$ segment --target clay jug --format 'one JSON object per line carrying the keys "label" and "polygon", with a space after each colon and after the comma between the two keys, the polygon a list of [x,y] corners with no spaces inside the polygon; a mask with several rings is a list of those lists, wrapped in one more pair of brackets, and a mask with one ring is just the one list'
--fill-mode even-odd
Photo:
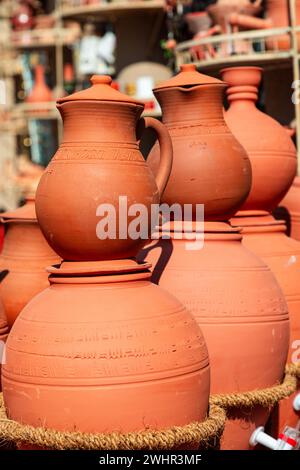
{"label": "clay jug", "polygon": [[[290,334],[288,362],[297,363],[300,359],[300,243],[286,236],[286,226],[284,221],[275,220],[268,212],[260,211],[243,211],[233,218],[231,224],[242,228],[243,242],[246,247],[265,261],[275,275],[283,291],[287,301],[290,319]],[[275,436],[282,432],[285,426],[296,427],[299,417],[294,410],[292,404],[297,392],[287,400],[281,401],[278,410],[279,416],[279,420],[273,420],[273,433]]]}
{"label": "clay jug", "polygon": [[52,93],[45,80],[45,76],[44,65],[38,64],[35,68],[35,79],[33,87],[26,100],[27,103],[36,103],[52,101],[53,100]]}
{"label": "clay jug", "polygon": [[[197,72],[193,64],[181,65],[181,72],[176,76],[164,82],[154,89],[154,93],[162,109],[162,119],[170,134],[173,145],[173,163],[171,175],[161,200],[169,205],[177,202],[181,205],[201,203],[205,204],[205,220],[225,220],[235,213],[241,202],[245,200],[249,192],[251,184],[251,168],[247,154],[230,131],[224,120],[223,113],[223,94],[226,86],[224,82]],[[148,158],[149,164],[156,174],[158,166],[158,147],[155,146]]]}
{"label": "clay jug", "polygon": [[[150,224],[151,204],[158,203],[170,173],[172,158],[172,148],[170,138],[164,126],[158,121],[152,118],[140,119],[143,109],[143,104],[130,98],[111,87],[111,78],[107,76],[95,76],[91,79],[93,86],[88,89],[58,100],[58,107],[64,122],[64,132],[63,141],[41,179],[37,190],[36,209],[41,228],[49,244],[64,260],[96,260],[130,258],[145,244],[145,240],[116,237],[104,240],[97,237],[96,229],[99,218],[97,212],[103,203],[113,206],[116,210],[117,220],[122,216],[118,200],[119,196],[126,195],[128,208],[137,201],[145,206],[149,215],[149,228]],[[158,133],[161,149],[161,162],[156,180],[140,152],[136,133],[137,125],[139,134],[143,127],[151,127]],[[129,215],[128,224],[134,218]]]}
{"label": "clay jug", "polygon": [[[204,232],[204,244],[202,249],[196,250],[188,249],[187,245],[197,238],[197,232],[184,234],[182,239],[176,239],[176,223],[174,221],[170,240],[162,238],[142,250],[139,256],[140,260],[145,259],[153,265],[152,281],[175,295],[191,312],[202,329],[209,352],[211,368],[211,394],[247,391],[272,386],[282,379],[287,356],[289,336],[289,325],[288,310],[284,297],[273,275],[264,263],[241,243],[242,237],[239,230],[225,223],[206,222]],[[266,425],[270,411],[256,406],[253,410],[242,409],[229,413],[221,443],[221,450],[249,450],[249,438],[256,427]]]}
{"label": "clay jug", "polygon": [[299,241],[300,241],[300,177],[296,176],[291,187],[288,192],[284,198],[279,204],[279,208],[284,208],[286,212],[285,217],[287,217],[288,224],[290,228],[290,236]]}
{"label": "clay jug", "polygon": [[1,369],[2,363],[4,360],[5,355],[4,357],[5,352],[4,350],[7,337],[9,329],[4,309],[3,303],[0,301],[0,391],[2,390],[1,385]]}
{"label": "clay jug", "polygon": [[36,217],[34,199],[29,197],[25,205],[13,211],[0,214],[0,220],[6,228],[3,249],[0,255],[0,296],[3,302],[9,326],[11,327],[19,313],[32,297],[48,286],[48,277],[45,270],[48,265],[59,262],[59,258],[48,245],[41,232]]}
{"label": "clay jug", "polygon": [[209,370],[207,350],[202,334],[194,319],[175,297],[150,282],[151,274],[146,264],[140,265],[130,259],[101,262],[66,262],[50,268],[50,286],[32,300],[24,309],[16,321],[8,338],[6,363],[3,367],[3,393],[8,416],[13,419],[36,427],[42,424],[51,429],[87,432],[124,432],[166,428],[203,420],[207,412],[209,393]]}
{"label": "clay jug", "polygon": [[[289,0],[267,0],[266,5],[265,16],[272,21],[272,28],[284,28],[290,26],[289,13]],[[291,48],[291,44],[290,37],[288,34],[278,36],[274,36],[274,39],[270,38],[266,41],[268,49],[273,50],[273,49],[288,50]],[[295,0],[296,19],[296,23],[299,24],[300,22],[300,0]],[[300,35],[297,33],[298,43],[298,49],[299,47],[299,41]]]}
{"label": "clay jug", "polygon": [[249,196],[242,207],[243,210],[273,210],[285,195],[293,181],[296,170],[296,149],[286,130],[275,120],[257,109],[255,105],[258,97],[258,87],[261,81],[262,73],[262,68],[252,67],[238,67],[228,68],[221,71],[223,80],[228,83],[227,98],[230,106],[225,115],[225,119],[232,132],[247,152],[251,162],[252,170],[252,187]]}

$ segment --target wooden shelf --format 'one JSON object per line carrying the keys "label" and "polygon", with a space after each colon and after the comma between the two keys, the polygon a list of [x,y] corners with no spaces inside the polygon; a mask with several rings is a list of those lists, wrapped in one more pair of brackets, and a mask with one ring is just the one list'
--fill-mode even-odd
{"label": "wooden shelf", "polygon": [[57,44],[61,44],[65,45],[72,44],[80,37],[80,31],[74,30],[71,28],[52,28],[50,29],[32,30],[16,32],[12,32],[9,41],[7,45],[11,47],[19,48],[41,48],[54,46]]}
{"label": "wooden shelf", "polygon": [[128,0],[126,1],[121,1],[105,2],[97,4],[69,7],[62,7],[60,11],[57,12],[57,15],[62,18],[73,18],[86,20],[89,16],[108,19],[123,15],[128,15],[145,11],[163,11],[164,5],[165,4],[164,0]]}
{"label": "wooden shelf", "polygon": [[56,102],[42,102],[40,103],[23,103],[15,105],[11,110],[11,115],[12,119],[39,119],[45,120],[56,119],[60,119],[60,115],[56,108]]}

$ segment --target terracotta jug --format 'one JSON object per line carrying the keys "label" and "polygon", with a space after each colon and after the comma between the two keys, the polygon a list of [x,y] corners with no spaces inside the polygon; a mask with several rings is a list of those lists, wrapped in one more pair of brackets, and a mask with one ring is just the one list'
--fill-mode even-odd
{"label": "terracotta jug", "polygon": [[25,205],[13,211],[0,214],[0,220],[4,225],[6,230],[3,249],[0,255],[0,296],[3,302],[9,326],[11,327],[19,313],[32,297],[48,286],[48,277],[45,270],[48,265],[59,262],[59,258],[51,249],[48,245],[41,232],[36,217],[34,199],[29,197]]}
{"label": "terracotta jug", "polygon": [[[289,336],[289,325],[288,310],[283,294],[269,268],[256,256],[241,243],[242,237],[239,230],[224,223],[209,222],[205,223],[203,248],[199,250],[188,250],[186,244],[192,242],[192,233],[188,233],[183,239],[176,239],[176,221],[170,239],[161,239],[142,250],[138,259],[145,259],[154,266],[152,280],[175,295],[191,312],[202,329],[209,353],[211,368],[211,394],[248,391],[271,386],[282,380],[287,356]],[[221,450],[246,450],[250,448],[249,439],[255,428],[266,424],[271,411],[256,406],[253,410],[243,409],[229,413],[221,443]]]}
{"label": "terracotta jug", "polygon": [[287,213],[286,215],[288,219],[288,224],[290,227],[290,236],[299,241],[300,241],[300,177],[296,176],[291,187],[286,195],[283,200],[279,203],[279,207],[285,209]]}
{"label": "terracotta jug", "polygon": [[63,262],[61,266],[50,267],[50,287],[34,298],[24,309],[14,325],[8,338],[6,363],[3,367],[3,393],[8,416],[13,419],[36,427],[41,425],[58,430],[79,430],[83,432],[125,432],[149,429],[161,429],[203,420],[207,412],[209,392],[209,370],[207,350],[202,334],[194,319],[175,297],[150,282],[149,264],[139,265],[130,259],[101,262]]}
{"label": "terracotta jug", "polygon": [[[162,119],[170,134],[173,145],[173,163],[171,175],[161,201],[172,205],[173,203],[186,204],[194,204],[201,203],[205,204],[205,220],[225,220],[235,213],[241,202],[245,200],[249,192],[251,184],[251,168],[247,154],[230,131],[224,120],[223,113],[223,94],[226,86],[224,82],[197,72],[193,64],[181,65],[181,72],[176,76],[164,82],[154,89],[154,93],[162,109]],[[149,156],[148,163],[156,174],[159,160],[156,145]]]}
{"label": "terracotta jug", "polygon": [[[145,240],[139,239],[121,238],[101,240],[97,237],[96,229],[99,218],[97,212],[101,203],[109,204],[116,208],[117,220],[121,215],[118,204],[118,197],[126,194],[128,207],[137,201],[147,207],[150,225],[151,204],[158,203],[170,173],[172,160],[172,150],[171,141],[166,129],[160,122],[152,118],[140,119],[144,105],[110,87],[112,79],[108,76],[95,76],[91,79],[93,86],[88,89],[58,100],[58,107],[64,122],[64,140],[41,178],[37,191],[36,206],[37,214],[42,230],[49,244],[64,260],[96,260],[130,258],[145,244]],[[139,149],[136,132],[137,125],[141,127],[152,127],[158,134],[161,147],[161,162],[156,180],[144,159]],[[129,224],[134,217],[128,217]]]}
{"label": "terracotta jug", "polygon": [[[285,295],[287,301],[290,319],[290,334],[288,362],[296,362],[300,361],[300,243],[286,236],[286,227],[284,221],[275,220],[269,213],[262,211],[244,211],[240,213],[231,221],[232,225],[242,227],[243,242],[246,247],[257,255],[266,262],[276,277]],[[293,401],[298,392],[296,392],[287,400],[282,400],[278,408],[279,419],[273,420],[273,435],[275,436],[282,432],[285,426],[297,427],[296,426],[300,418],[293,408]]]}
{"label": "terracotta jug", "polygon": [[262,69],[258,67],[238,67],[228,68],[221,71],[222,79],[228,83],[227,98],[230,106],[225,115],[225,119],[232,132],[247,152],[251,162],[253,182],[250,194],[242,208],[246,210],[265,210],[270,211],[276,207],[288,190],[294,178],[296,170],[296,149],[286,130],[275,120],[257,109],[255,105],[258,97],[258,87],[261,81]]}
{"label": "terracotta jug", "polygon": [[38,102],[36,103],[52,101],[53,99],[52,93],[45,80],[45,70],[43,65],[39,64],[35,68],[35,79],[33,87],[26,100],[27,103],[33,103]]}
{"label": "terracotta jug", "polygon": [[1,368],[4,357],[5,352],[4,351],[5,346],[4,346],[6,341],[9,329],[4,309],[3,303],[0,301],[0,391],[2,390],[1,385]]}

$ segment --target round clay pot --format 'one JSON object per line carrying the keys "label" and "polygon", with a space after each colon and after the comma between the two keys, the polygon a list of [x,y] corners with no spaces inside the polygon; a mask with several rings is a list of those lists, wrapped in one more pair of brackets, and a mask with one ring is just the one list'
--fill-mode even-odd
{"label": "round clay pot", "polygon": [[7,337],[9,330],[7,321],[4,309],[3,303],[0,301],[0,391],[2,390],[1,385],[1,366],[4,359],[4,347]]}
{"label": "round clay pot", "polygon": [[[250,250],[265,261],[275,276],[285,296],[287,302],[290,319],[290,336],[288,362],[295,362],[300,361],[300,243],[290,238],[285,234],[286,228],[285,223],[274,219],[269,213],[262,211],[243,211],[235,216],[231,221],[232,226],[242,227],[243,244]],[[279,414],[278,431],[282,432],[285,426],[296,427],[300,417],[293,411],[293,404],[294,394],[287,400],[281,400],[279,407]],[[275,430],[274,435],[277,435]]]}
{"label": "round clay pot", "polygon": [[280,202],[279,207],[285,208],[287,212],[288,220],[290,227],[290,236],[299,241],[300,241],[300,177],[296,176],[291,187],[283,200]]}
{"label": "round clay pot", "polygon": [[[248,391],[272,386],[281,381],[284,373],[289,343],[289,324],[288,309],[282,292],[274,276],[264,262],[256,256],[241,243],[242,237],[238,229],[231,228],[228,224],[208,222],[205,224],[204,245],[202,249],[188,249],[187,245],[196,232],[189,233],[181,239],[176,239],[176,223],[174,223],[170,241],[162,238],[140,252],[139,258],[148,260],[153,266],[152,280],[175,295],[195,317],[203,332],[209,352],[211,368],[211,394]],[[221,449],[242,450],[249,449],[249,438],[256,427],[266,424],[270,411],[256,406],[253,410],[240,409],[229,414],[221,444]]]}
{"label": "round clay pot", "polygon": [[11,327],[19,313],[32,297],[48,286],[48,276],[46,270],[46,266],[59,262],[59,258],[52,250],[47,243],[42,234],[36,219],[34,199],[27,199],[27,203],[23,206],[14,211],[0,214],[0,220],[6,228],[3,249],[0,255],[0,296],[3,302],[9,326]]}
{"label": "round clay pot", "polygon": [[236,67],[221,70],[222,77],[229,85],[227,96],[230,106],[225,115],[226,122],[235,136],[246,150],[252,166],[252,185],[250,194],[241,209],[248,210],[273,210],[284,196],[292,183],[296,172],[296,149],[286,130],[274,119],[258,110],[255,105],[258,95],[258,87],[261,80],[262,69],[255,67]]}
{"label": "round clay pot", "polygon": [[[132,258],[145,243],[145,239],[140,238],[135,240],[127,236],[122,239],[116,226],[116,238],[98,239],[97,226],[100,219],[99,208],[103,204],[109,204],[115,212],[117,222],[122,215],[119,205],[119,196],[127,196],[127,207],[139,203],[148,209],[148,224],[150,228],[151,204],[157,204],[164,189],[171,170],[172,158],[172,144],[166,129],[160,122],[152,118],[146,118],[140,121],[143,105],[111,87],[111,78],[107,76],[94,76],[92,79],[93,87],[58,100],[58,107],[64,122],[64,135],[62,144],[49,164],[39,183],[36,196],[37,216],[42,230],[49,244],[65,260],[95,260]],[[138,122],[141,126],[153,128],[158,135],[161,148],[160,165],[156,180],[140,152],[136,132]],[[128,224],[136,217],[125,214],[124,218]]]}
{"label": "round clay pot", "polygon": [[52,93],[45,80],[45,70],[43,65],[40,64],[35,66],[35,81],[32,89],[26,100],[27,103],[33,103],[38,102],[36,103],[52,101],[53,99]]}
{"label": "round clay pot", "polygon": [[[169,204],[178,203],[182,206],[186,204],[193,204],[193,210],[197,203],[205,204],[205,220],[225,220],[235,213],[243,201],[247,198],[251,184],[251,167],[247,154],[233,135],[224,121],[222,104],[224,91],[226,84],[214,78],[198,73],[194,65],[190,64],[181,66],[181,72],[155,89],[154,93],[162,108],[162,119],[170,134],[173,145],[173,162],[171,175],[161,201]],[[147,160],[156,175],[158,166],[158,147],[154,146]]]}
{"label": "round clay pot", "polygon": [[17,421],[37,427],[42,425],[57,430],[108,433],[114,431],[125,432],[149,429],[162,429],[176,425],[180,426],[205,419],[208,407],[210,375],[207,350],[201,331],[193,318],[175,297],[151,283],[148,265],[139,265],[131,260],[102,262],[63,262],[61,266],[50,267],[50,286],[37,296],[25,307],[12,328],[7,343],[7,358],[3,370],[3,394],[8,416]]}

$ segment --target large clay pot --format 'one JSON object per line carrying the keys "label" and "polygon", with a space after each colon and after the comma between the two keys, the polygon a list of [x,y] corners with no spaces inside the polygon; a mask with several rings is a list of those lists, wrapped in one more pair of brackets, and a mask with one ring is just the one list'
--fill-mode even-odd
{"label": "large clay pot", "polygon": [[[242,228],[243,244],[250,250],[265,261],[275,275],[284,294],[287,301],[290,318],[290,343],[288,361],[294,363],[300,361],[300,243],[290,238],[285,234],[286,228],[285,223],[274,219],[269,213],[262,211],[244,211],[236,215],[231,221],[232,225]],[[287,400],[280,402],[279,411],[279,419],[276,431],[282,432],[286,424],[295,428],[300,418],[293,409],[294,394]]]}
{"label": "large clay pot", "polygon": [[4,359],[4,352],[5,344],[9,330],[7,321],[4,309],[3,303],[0,300],[0,392],[1,390],[1,366]]}
{"label": "large clay pot", "polygon": [[[266,0],[266,5],[265,16],[272,21],[272,28],[282,28],[290,26],[289,13],[289,0]],[[291,48],[291,43],[289,34],[284,34],[286,35],[274,36],[274,39],[271,38],[266,41],[268,49],[274,49],[287,50]],[[300,24],[300,0],[295,0],[296,16],[296,23]],[[298,49],[300,42],[299,43],[300,35],[297,33],[298,41]]]}
{"label": "large clay pot", "polygon": [[225,119],[232,132],[246,150],[251,162],[252,170],[252,186],[250,194],[242,207],[245,210],[273,210],[285,195],[293,181],[296,171],[296,149],[286,130],[274,119],[258,110],[255,105],[258,95],[258,87],[261,81],[262,69],[257,67],[233,67],[221,71],[222,77],[229,85],[227,96],[230,106],[225,115]]}
{"label": "large clay pot", "polygon": [[[181,205],[201,203],[205,204],[205,220],[225,220],[235,213],[241,203],[248,195],[251,184],[251,168],[247,154],[230,131],[224,120],[223,113],[223,94],[227,84],[214,78],[198,73],[194,65],[190,64],[181,66],[181,73],[169,80],[164,82],[153,91],[162,109],[162,119],[170,134],[173,145],[173,163],[171,175],[161,201],[170,204],[177,203]],[[158,147],[156,145],[147,159],[155,174],[158,167]]]}
{"label": "large clay pot", "polygon": [[63,262],[61,266],[50,267],[50,286],[32,300],[24,309],[16,321],[8,337],[6,363],[3,367],[3,393],[8,416],[13,419],[36,427],[41,425],[58,430],[79,430],[83,432],[123,432],[167,428],[175,425],[179,426],[204,419],[207,412],[209,393],[209,370],[207,349],[201,332],[194,319],[175,297],[150,282],[150,273],[147,265],[139,265],[131,260],[101,262]]}
{"label": "large clay pot", "polygon": [[282,206],[287,212],[286,216],[287,214],[288,221],[290,228],[290,236],[299,241],[300,241],[300,177],[296,176],[291,187],[286,195],[279,205],[281,209]]}
{"label": "large clay pot", "polygon": [[[115,208],[118,220],[120,215],[119,196],[126,195],[128,207],[137,202],[144,205],[148,211],[150,224],[151,204],[159,203],[160,195],[163,191],[170,173],[172,158],[172,148],[170,138],[164,126],[152,117],[139,121],[144,105],[119,92],[111,87],[111,78],[107,76],[93,76],[92,79],[93,87],[58,100],[58,107],[64,122],[64,140],[41,178],[37,191],[36,206],[37,214],[42,230],[50,246],[65,260],[95,260],[129,258],[134,257],[137,250],[145,244],[145,240],[119,237],[101,240],[97,237],[96,228],[100,219],[96,214],[101,203],[110,204]],[[136,129],[138,124],[153,128],[157,132],[161,146],[161,163],[156,180],[140,152],[137,140]],[[128,223],[134,218],[129,216]]]}
{"label": "large clay pot", "polygon": [[[231,228],[229,224],[208,222],[205,224],[204,245],[202,249],[192,250],[187,248],[187,243],[191,243],[192,233],[182,239],[175,239],[176,222],[170,240],[164,239],[154,242],[140,253],[140,259],[145,259],[154,266],[152,280],[175,295],[192,313],[201,327],[208,347],[211,367],[211,394],[248,391],[275,385],[282,380],[287,356],[289,340],[289,327],[288,310],[283,294],[269,268],[256,256],[241,243],[242,237],[238,229]],[[249,449],[249,438],[256,427],[266,424],[269,414],[269,410],[258,407],[251,409],[241,409],[229,414],[221,444],[221,449],[242,450]]]}
{"label": "large clay pot", "polygon": [[41,232],[36,218],[34,200],[29,198],[26,204],[14,211],[0,214],[0,221],[5,225],[6,230],[3,249],[0,255],[0,296],[3,302],[9,326],[11,327],[19,313],[32,297],[48,286],[48,276],[46,272],[46,266],[59,262],[59,258],[51,249],[44,238]]}
{"label": "large clay pot", "polygon": [[35,67],[35,81],[32,89],[26,100],[27,103],[33,103],[38,102],[36,103],[52,101],[53,99],[52,93],[50,89],[46,83],[45,78],[44,66],[40,64]]}

